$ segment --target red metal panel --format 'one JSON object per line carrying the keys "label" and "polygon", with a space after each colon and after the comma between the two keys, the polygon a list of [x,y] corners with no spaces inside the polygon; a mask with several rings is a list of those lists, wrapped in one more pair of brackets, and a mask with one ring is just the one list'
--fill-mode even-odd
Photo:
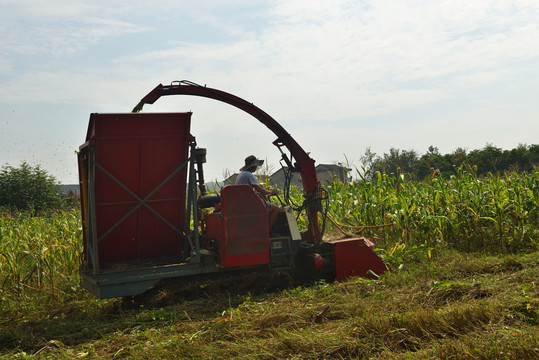
{"label": "red metal panel", "polygon": [[334,254],[336,278],[337,281],[341,281],[353,276],[358,276],[370,278],[374,278],[377,277],[369,273],[369,270],[375,274],[380,275],[386,272],[387,268],[383,261],[367,246],[366,246],[363,238],[350,239],[340,240],[335,242]]}
{"label": "red metal panel", "polygon": [[220,265],[225,266],[224,259],[225,259],[224,254],[225,244],[224,222],[222,213],[212,213],[207,215],[206,220],[206,235],[208,239],[216,240],[219,252],[219,261]]}
{"label": "red metal panel", "polygon": [[232,185],[223,187],[221,194],[222,205],[225,224],[226,242],[224,246],[220,246],[220,256],[222,263],[225,267],[245,266],[269,264],[269,244],[268,213],[265,205],[254,191],[251,186],[245,185]]}
{"label": "red metal panel", "polygon": [[[124,114],[92,114],[87,138],[96,150],[96,165],[95,186],[97,237],[99,241],[99,258],[101,263],[131,261],[145,261],[156,258],[178,256],[182,248],[181,237],[167,222],[180,230],[183,226],[185,211],[187,165],[165,182],[187,159],[188,155],[189,142],[193,137],[189,134],[191,113],[128,113]],[[142,200],[146,200],[148,205],[160,215],[162,219],[144,205],[140,206]],[[155,193],[150,194],[163,183]]]}

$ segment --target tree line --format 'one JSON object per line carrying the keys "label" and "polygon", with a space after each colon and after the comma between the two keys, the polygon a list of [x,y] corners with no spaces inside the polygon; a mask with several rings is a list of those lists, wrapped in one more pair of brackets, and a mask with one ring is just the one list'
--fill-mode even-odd
{"label": "tree line", "polygon": [[465,149],[459,148],[448,154],[441,154],[436,146],[429,146],[428,151],[421,156],[414,150],[401,150],[393,148],[379,157],[368,148],[361,158],[365,170],[372,174],[378,171],[388,173],[399,173],[409,175],[412,179],[421,180],[439,173],[445,178],[456,174],[456,170],[461,167],[469,167],[479,176],[491,173],[495,174],[510,171],[530,171],[539,164],[539,144],[529,145],[522,144],[510,150],[504,150],[491,144],[487,145],[481,149],[473,150],[469,152]]}
{"label": "tree line", "polygon": [[[365,153],[360,159],[365,170],[372,175],[379,171],[388,174],[405,174],[414,180],[422,180],[437,174],[447,178],[457,174],[457,170],[462,167],[468,167],[478,176],[485,175],[489,173],[502,173],[508,171],[529,172],[539,165],[539,144],[529,145],[522,145],[510,150],[504,150],[488,143],[484,148],[468,152],[465,148],[458,148],[450,154],[441,154],[437,147],[429,146],[428,151],[421,156],[414,150],[401,150],[393,148],[379,157],[368,148]],[[0,168],[0,209],[11,209],[40,211],[62,207],[67,204],[60,194],[57,180],[38,166],[32,167],[24,161],[18,168],[5,165]]]}

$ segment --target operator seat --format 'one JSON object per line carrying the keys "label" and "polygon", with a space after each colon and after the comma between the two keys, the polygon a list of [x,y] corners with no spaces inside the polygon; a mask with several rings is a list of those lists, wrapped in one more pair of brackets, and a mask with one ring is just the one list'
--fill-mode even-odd
{"label": "operator seat", "polygon": [[216,205],[216,211],[207,215],[206,220],[207,225],[206,234],[209,239],[217,240],[219,252],[220,264],[225,267],[260,265],[269,263],[268,213],[265,205],[250,185],[227,185],[222,188],[221,195],[221,203]]}
{"label": "operator seat", "polygon": [[204,209],[208,208],[213,207],[221,202],[221,198],[220,194],[207,194],[203,196],[202,196],[197,199],[197,204],[199,209]]}

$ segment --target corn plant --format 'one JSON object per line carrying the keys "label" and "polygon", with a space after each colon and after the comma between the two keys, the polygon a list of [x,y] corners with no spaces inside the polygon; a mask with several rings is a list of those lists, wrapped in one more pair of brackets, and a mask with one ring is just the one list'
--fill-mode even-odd
{"label": "corn plant", "polygon": [[55,297],[66,291],[66,287],[72,286],[77,283],[77,275],[82,247],[82,230],[79,210],[52,212],[44,216],[31,216],[21,213],[6,213],[0,216],[0,287],[1,291],[12,294],[22,294],[34,290],[47,290],[50,295]]}
{"label": "corn plant", "polygon": [[328,185],[331,206],[329,213],[339,223],[356,227],[377,225],[390,223],[395,226],[366,230],[365,235],[371,236],[390,247],[397,243],[412,246],[426,246],[430,248],[443,244],[461,250],[508,252],[537,249],[539,234],[537,228],[539,217],[539,173],[536,169],[529,173],[521,173],[511,172],[499,175],[490,174],[485,177],[478,177],[473,168],[466,169],[462,168],[455,169],[456,174],[446,179],[435,171],[430,179],[422,182],[412,181],[403,174],[368,174],[351,183],[334,182]]}

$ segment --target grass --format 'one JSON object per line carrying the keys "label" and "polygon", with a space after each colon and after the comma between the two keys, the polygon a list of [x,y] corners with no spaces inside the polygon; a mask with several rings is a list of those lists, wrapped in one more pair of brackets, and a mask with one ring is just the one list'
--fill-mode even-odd
{"label": "grass", "polygon": [[404,359],[421,358],[444,359],[535,359],[539,354],[538,316],[539,312],[538,253],[508,256],[481,256],[447,250],[433,259],[417,257],[414,264],[376,280],[354,279],[348,282],[316,285],[260,295],[245,293],[223,293],[203,294],[195,300],[175,299],[156,307],[154,299],[166,293],[166,288],[135,304],[118,299],[96,302],[81,291],[78,298],[61,305],[43,305],[38,310],[3,313],[0,319],[1,328],[0,347],[3,358],[139,358],[144,359],[167,358],[224,359],[306,359],[343,358]]}

